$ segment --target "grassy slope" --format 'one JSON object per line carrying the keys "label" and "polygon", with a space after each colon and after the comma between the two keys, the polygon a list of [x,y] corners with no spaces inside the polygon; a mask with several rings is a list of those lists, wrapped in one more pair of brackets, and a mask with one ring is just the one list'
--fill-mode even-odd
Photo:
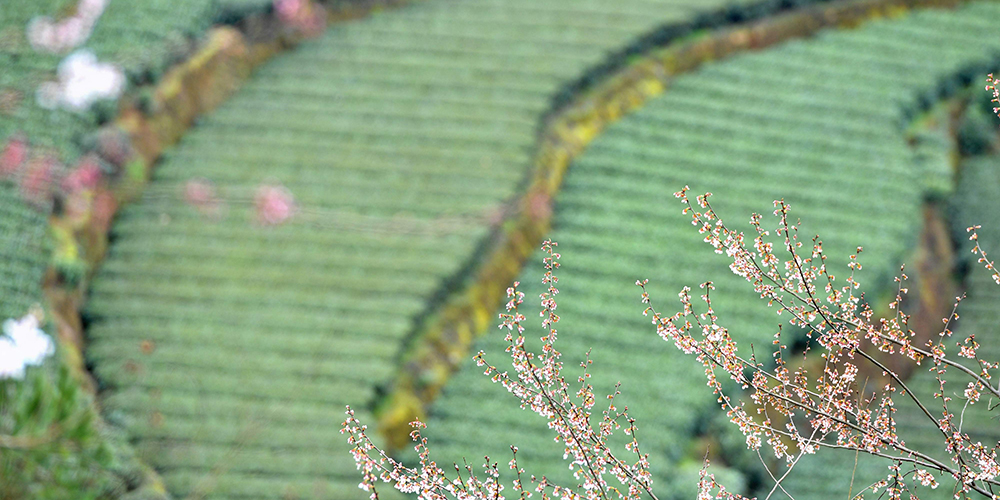
{"label": "grassy slope", "polygon": [[[791,42],[768,52],[742,55],[680,78],[665,95],[607,130],[571,168],[556,203],[554,237],[562,250],[561,341],[567,366],[572,367],[586,349],[594,348],[594,386],[605,389],[621,379],[626,401],[656,462],[662,497],[691,498],[699,460],[687,459],[692,434],[700,431],[705,417],[716,411],[695,363],[658,338],[642,315],[634,279],[650,277],[653,295],[660,310],[674,311],[676,289],[711,279],[717,283],[716,311],[738,339],[767,345],[778,320],[727,270],[724,258],[710,253],[670,193],[689,183],[695,192],[714,191],[717,209],[732,224],[742,224],[752,211],[768,213],[773,199],[784,197],[803,221],[803,235],[821,234],[835,270],[841,269],[854,245],[865,246],[863,282],[873,287],[885,283],[911,245],[920,223],[919,209],[925,178],[936,173],[915,167],[898,125],[899,109],[941,75],[988,56],[997,46],[989,35],[1000,18],[997,5],[979,4],[954,12],[928,11],[898,20],[875,22],[856,31],[827,32],[811,40]],[[471,364],[451,382],[429,425],[442,462],[487,453],[504,463],[509,443],[517,444],[532,473],[563,477],[560,453],[540,421],[524,414]],[[528,298],[537,296],[540,266],[537,262],[522,274]],[[479,343],[497,364],[502,362],[502,336],[496,335]],[[829,487],[812,479],[825,470],[800,473],[803,483]]]}
{"label": "grassy slope", "polygon": [[[323,39],[305,44],[261,69],[237,96],[205,120],[162,162],[143,201],[124,210],[114,229],[116,240],[92,291],[89,359],[108,388],[108,417],[129,427],[143,455],[160,470],[176,495],[209,490],[217,497],[357,496],[357,477],[338,427],[344,403],[362,406],[371,400],[375,384],[389,378],[401,340],[434,291],[461,266],[528,168],[537,120],[558,85],[600,61],[602,55],[660,23],[683,19],[720,1],[634,0],[616,4],[559,0],[547,2],[478,0],[422,2],[329,30]],[[255,226],[249,214],[254,187],[265,180],[287,185],[304,209],[291,224],[266,230]],[[228,201],[226,214],[218,223],[202,217],[179,199],[184,182],[195,177],[208,178]],[[144,339],[156,345],[151,355],[141,353]]]}

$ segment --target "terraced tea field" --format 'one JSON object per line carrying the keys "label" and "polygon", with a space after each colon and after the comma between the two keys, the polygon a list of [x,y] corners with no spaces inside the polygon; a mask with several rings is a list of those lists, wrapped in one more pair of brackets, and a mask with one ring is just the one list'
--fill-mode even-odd
{"label": "terraced tea field", "polygon": [[[0,498],[101,498],[122,493],[126,489],[145,488],[142,468],[130,456],[125,442],[104,432],[89,394],[79,382],[80,373],[67,371],[78,359],[68,337],[59,335],[65,342],[59,355],[49,358],[42,370],[28,374],[28,383],[0,381],[0,432],[5,442],[0,457]],[[80,113],[42,108],[36,101],[36,88],[57,78],[57,69],[65,55],[36,51],[27,40],[27,26],[37,16],[50,16],[60,20],[72,14],[73,3],[62,0],[5,1],[0,8],[0,149],[4,148],[13,134],[22,134],[30,145],[28,163],[43,156],[72,165],[79,158],[100,120],[110,118],[116,108],[107,100],[97,110]],[[195,39],[204,34],[220,10],[237,6],[229,0],[153,0],[140,2],[110,2],[83,47],[94,51],[101,60],[121,65],[133,83],[156,78],[169,65],[188,54]],[[25,315],[34,304],[48,305],[42,289],[45,272],[53,263],[48,213],[25,203],[15,178],[9,179],[11,165],[3,164],[0,179],[0,321]],[[8,449],[7,439],[13,434],[15,441],[43,432],[54,432],[55,439],[43,438],[42,444],[24,449]],[[56,337],[57,314],[50,307],[45,327]],[[236,0],[244,8],[264,8],[270,1]],[[12,354],[0,351],[1,358]]]}
{"label": "terraced tea field", "polygon": [[21,2],[4,6],[3,13],[0,17],[0,27],[4,34],[0,43],[0,62],[5,70],[0,76],[0,88],[5,92],[7,104],[4,109],[3,118],[0,122],[0,139],[4,144],[11,134],[18,131],[31,135],[38,144],[57,148],[62,153],[67,154],[74,151],[70,142],[75,133],[81,133],[86,127],[85,121],[69,113],[54,113],[37,106],[34,101],[35,89],[43,82],[54,78],[56,68],[62,57],[38,53],[32,50],[25,36],[25,27],[34,16],[51,14],[64,2],[53,1]]}
{"label": "terraced tea field", "polygon": [[[54,77],[60,56],[37,53],[30,48],[24,34],[25,27],[34,16],[54,14],[57,7],[66,2],[54,1],[14,2],[4,6],[0,15],[0,67],[5,68],[0,74],[0,92],[3,102],[0,106],[0,145],[6,144],[8,137],[15,132],[21,132],[30,137],[33,145],[54,148],[63,154],[71,157],[79,154],[72,140],[87,131],[90,118],[79,117],[70,113],[45,110],[35,104],[34,91],[39,84]],[[41,280],[47,264],[46,217],[22,202],[15,186],[3,181],[0,185],[0,230],[0,282],[3,299],[0,303],[0,316],[5,318],[23,315],[31,305],[42,301]],[[106,40],[113,47],[120,24],[116,25],[116,8],[112,7],[105,15],[115,35],[96,35],[93,40]],[[167,2],[149,2],[154,7],[164,7]],[[169,28],[170,23],[159,23],[158,29]],[[113,51],[104,51],[104,56],[113,56]],[[143,14],[140,8],[136,13]]]}
{"label": "terraced tea field", "polygon": [[[73,163],[81,153],[81,146],[96,128],[95,115],[91,113],[77,114],[68,111],[44,109],[36,103],[35,90],[41,83],[55,79],[57,66],[64,56],[36,51],[29,46],[24,29],[35,16],[48,15],[58,17],[66,2],[57,0],[6,3],[0,17],[0,91],[0,148],[15,133],[22,133],[37,151],[50,151],[67,163]],[[95,31],[83,46],[92,50],[101,60],[117,63],[134,78],[146,78],[141,74],[148,70],[156,74],[188,51],[189,37],[200,35],[211,25],[220,8],[264,6],[270,2],[259,0],[228,0],[222,4],[206,0],[164,1],[133,4],[111,2],[95,26]],[[47,264],[46,223],[44,216],[21,202],[15,188],[5,181],[0,187],[0,210],[4,215],[0,224],[0,255],[4,256],[0,269],[3,290],[11,292],[0,303],[0,312],[6,317],[24,314],[28,305],[41,301],[41,276]]]}
{"label": "terraced tea field", "polygon": [[[873,22],[853,31],[833,31],[763,52],[737,56],[677,78],[665,94],[606,130],[571,167],[555,206],[553,237],[563,253],[560,287],[560,342],[568,368],[592,347],[594,388],[608,391],[617,379],[623,382],[623,402],[639,421],[641,436],[652,455],[661,498],[692,498],[703,451],[695,440],[717,408],[695,363],[656,336],[642,312],[635,278],[648,278],[656,306],[671,313],[680,287],[714,280],[713,303],[721,320],[739,340],[768,346],[779,319],[728,271],[726,259],[710,252],[670,194],[689,183],[695,193],[713,191],[716,209],[732,225],[744,224],[752,211],[769,213],[774,198],[790,201],[805,237],[820,233],[834,269],[846,270],[846,257],[858,245],[863,245],[861,282],[870,290],[884,290],[915,241],[921,222],[921,200],[930,190],[946,190],[950,167],[946,161],[917,161],[905,138],[901,115],[919,95],[933,89],[940,78],[973,63],[989,62],[999,45],[991,34],[1000,19],[1000,5],[982,1],[954,11],[928,10],[897,19]],[[428,433],[442,463],[487,454],[504,464],[509,458],[509,443],[518,445],[525,469],[566,480],[560,452],[542,422],[518,409],[470,363],[449,384],[445,394],[434,406]],[[521,275],[527,297],[537,297],[541,272],[539,256]],[[494,335],[478,343],[496,365],[503,362],[503,336]],[[825,492],[846,490],[844,483],[822,483],[806,472],[798,480]],[[737,447],[720,451],[735,463],[743,462]]]}
{"label": "terraced tea field", "polygon": [[[423,2],[329,29],[326,35],[264,65],[233,99],[198,124],[162,162],[141,202],[124,209],[113,230],[114,245],[93,287],[88,309],[90,345],[86,354],[105,390],[104,406],[108,420],[121,425],[134,437],[140,454],[162,474],[170,491],[177,496],[209,495],[213,498],[358,497],[357,476],[339,429],[344,404],[361,405],[374,400],[376,384],[391,379],[399,349],[415,318],[462,268],[493,222],[498,221],[530,165],[537,123],[560,84],[576,76],[637,35],[662,23],[679,21],[723,2],[631,0],[614,4],[562,0],[546,2],[477,0]],[[280,183],[292,192],[300,211],[285,225],[263,228],[254,221],[251,204],[260,183]],[[196,178],[212,183],[224,209],[207,217],[183,201],[185,185]]]}
{"label": "terraced tea field", "polygon": [[0,295],[4,296],[0,304],[0,318],[22,317],[34,303],[40,302],[42,277],[48,263],[45,257],[45,217],[22,203],[15,187],[0,184],[0,263]]}
{"label": "terraced tea field", "polygon": [[[224,11],[238,9],[262,9],[272,3],[265,0],[177,0],[152,0],[139,3],[110,2],[95,26],[92,35],[81,47],[92,50],[99,60],[119,64],[133,82],[157,80],[167,66],[188,55],[193,39],[203,34]],[[79,115],[66,111],[49,111],[35,103],[35,89],[43,82],[55,79],[56,68],[65,55],[53,54],[33,50],[26,39],[25,28],[33,17],[44,15],[60,18],[68,2],[60,0],[41,0],[28,2],[10,2],[0,15],[0,62],[5,70],[0,76],[0,89],[7,94],[12,110],[3,112],[0,122],[0,142],[4,142],[14,131],[26,134],[34,144],[56,149],[64,161],[71,162],[80,154],[79,148],[83,135],[95,129],[95,116],[90,113]]]}
{"label": "terraced tea field", "polygon": [[[121,212],[112,232],[113,244],[87,304],[88,362],[99,381],[105,418],[125,431],[144,460],[155,467],[175,498],[361,498],[357,473],[338,428],[344,403],[357,407],[362,421],[375,422],[369,405],[400,367],[399,352],[419,317],[461,285],[488,233],[506,217],[533,161],[540,123],[571,87],[608,67],[607,56],[648,42],[653,29],[711,14],[715,26],[743,16],[725,0],[546,0],[426,0],[337,27],[262,67],[233,100],[200,122],[163,160],[142,200]],[[923,197],[951,193],[950,150],[936,155],[910,146],[904,128],[917,100],[934,101],[941,76],[987,67],[1000,48],[994,36],[1000,5],[984,1],[953,11],[926,11],[719,62],[671,82],[667,94],[608,130],[573,166],[556,204],[555,232],[563,253],[562,345],[568,367],[592,346],[598,391],[624,381],[624,401],[640,419],[640,436],[653,455],[660,498],[691,498],[705,444],[721,454],[714,471],[730,486],[751,483],[752,458],[714,428],[718,419],[698,369],[650,331],[633,280],[648,276],[658,309],[670,311],[677,288],[713,279],[716,310],[741,341],[768,345],[778,319],[726,270],[726,262],[702,244],[670,194],[684,185],[715,192],[716,208],[735,225],[784,196],[804,222],[803,234],[822,233],[827,253],[838,263],[858,244],[865,245],[863,283],[882,291],[917,239]],[[267,0],[156,0],[137,4],[111,2],[86,46],[125,69],[132,83],[154,83],[215,22],[270,9]],[[53,76],[60,57],[37,54],[26,45],[23,28],[37,14],[66,14],[66,1],[47,0],[3,6],[0,24],[0,145],[15,131],[70,163],[78,158],[111,105],[79,115],[39,108],[33,89]],[[511,442],[519,445],[524,466],[565,480],[565,469],[549,436],[475,369],[465,369],[434,408],[430,434],[443,463],[489,456],[505,464]],[[0,314],[17,315],[41,298],[41,277],[49,263],[45,216],[22,205],[15,187],[3,183],[0,187]],[[285,225],[267,226],[253,216],[259,186],[281,184],[295,196],[296,213]],[[809,462],[788,486],[803,493],[795,498],[824,498],[845,484],[828,462]],[[993,214],[994,161],[971,162],[959,191],[984,201],[981,213]],[[996,298],[974,281],[965,327],[989,330]],[[200,210],[186,201],[193,186],[210,186],[215,200]],[[536,259],[522,277],[528,297],[537,296],[540,268]],[[479,343],[500,364],[503,345],[492,337]],[[757,4],[760,9],[804,3],[774,1]],[[859,481],[875,467],[862,460]]]}

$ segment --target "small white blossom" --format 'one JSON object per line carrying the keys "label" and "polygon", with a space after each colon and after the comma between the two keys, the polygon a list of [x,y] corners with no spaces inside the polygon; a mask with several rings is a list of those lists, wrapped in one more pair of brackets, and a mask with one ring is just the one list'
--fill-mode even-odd
{"label": "small white blossom", "polygon": [[99,62],[94,54],[86,50],[80,50],[72,54],[62,61],[58,68],[58,81],[42,83],[35,95],[40,106],[51,109],[61,107],[78,112],[86,111],[96,100],[117,98],[125,87],[125,77],[119,68],[112,64]]}
{"label": "small white blossom", "polygon": [[39,366],[46,358],[54,353],[55,345],[51,338],[39,328],[38,319],[33,315],[29,314],[19,320],[9,319],[4,322],[2,326],[4,336],[0,337],[0,379],[7,378],[23,379],[25,366]]}
{"label": "small white blossom", "polygon": [[17,354],[15,345],[11,339],[7,337],[0,337],[0,380],[10,378],[19,379],[23,378],[25,365]]}

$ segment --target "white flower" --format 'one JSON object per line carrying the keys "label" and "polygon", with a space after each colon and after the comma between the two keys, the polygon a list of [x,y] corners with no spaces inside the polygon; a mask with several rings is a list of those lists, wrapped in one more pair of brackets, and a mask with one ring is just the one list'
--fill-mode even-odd
{"label": "white flower", "polygon": [[51,109],[61,106],[77,112],[86,111],[96,100],[117,98],[124,88],[125,79],[120,69],[111,64],[99,62],[94,54],[86,50],[80,50],[65,58],[58,67],[58,82],[44,82],[39,88],[36,95],[39,105]]}
{"label": "white flower", "polygon": [[11,339],[7,337],[0,337],[0,380],[10,378],[14,378],[19,379],[23,378],[25,365],[17,353],[15,345]]}
{"label": "white flower", "polygon": [[9,319],[4,322],[2,328],[5,336],[0,337],[0,378],[23,378],[25,366],[38,365],[55,352],[55,345],[51,338],[39,328],[38,319],[33,315],[29,314],[19,320]]}
{"label": "white flower", "polygon": [[100,17],[108,4],[108,0],[83,0],[78,4],[77,11],[79,16],[91,25]]}

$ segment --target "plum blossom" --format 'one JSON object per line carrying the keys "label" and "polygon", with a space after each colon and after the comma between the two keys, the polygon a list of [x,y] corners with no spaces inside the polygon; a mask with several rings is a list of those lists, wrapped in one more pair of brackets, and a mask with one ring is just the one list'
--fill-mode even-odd
{"label": "plum blossom", "polygon": [[290,191],[285,187],[278,185],[270,185],[264,184],[259,187],[255,196],[255,206],[258,222],[264,225],[278,225],[283,223],[293,216],[296,210],[294,198]]}
{"label": "plum blossom", "polygon": [[191,179],[184,184],[184,196],[186,201],[190,204],[197,206],[207,205],[211,203],[216,199],[215,190],[211,183],[204,179]]}
{"label": "plum blossom", "polygon": [[326,24],[326,10],[314,4],[308,0],[273,0],[274,9],[280,19],[287,25],[297,30],[302,34],[306,36],[313,37],[321,34]]}
{"label": "plum blossom", "polygon": [[[468,463],[464,472],[455,464],[456,475],[452,478],[431,459],[427,439],[419,432],[427,426],[420,421],[412,422],[414,447],[420,458],[420,468],[409,468],[392,458],[372,442],[367,433],[367,427],[356,418],[353,410],[348,406],[341,433],[346,435],[357,466],[362,473],[361,489],[368,492],[371,500],[378,500],[377,482],[389,483],[402,493],[418,493],[425,499],[500,500],[507,498],[529,499],[537,493],[545,500],[631,500],[648,497],[659,500],[653,492],[648,453],[643,453],[636,438],[636,420],[629,415],[627,407],[617,407],[620,383],[606,396],[607,408],[602,410],[596,409],[597,395],[589,381],[591,374],[588,369],[592,362],[588,353],[580,364],[579,390],[571,389],[562,370],[561,354],[556,348],[558,316],[555,312],[560,254],[554,251],[557,244],[549,239],[542,244],[545,273],[541,281],[548,288],[539,295],[543,331],[541,351],[529,351],[525,346],[525,317],[518,308],[526,295],[518,290],[518,281],[507,289],[507,313],[499,315],[514,373],[489,365],[482,350],[474,358],[475,362],[494,383],[499,383],[519,400],[522,408],[529,409],[547,420],[549,428],[564,445],[564,458],[578,483],[577,488],[560,486],[528,474],[518,465],[517,446],[510,446],[512,457],[508,465],[515,475],[511,497],[505,497],[498,463],[486,458],[480,475]],[[698,497],[743,500],[740,496],[729,493],[703,474],[702,491],[719,490],[714,495]],[[618,455],[612,450],[611,437],[619,431],[625,435],[625,455]]]}
{"label": "plum blossom", "polygon": [[19,189],[22,199],[33,206],[43,209],[50,207],[55,184],[63,169],[62,165],[49,155],[44,155],[30,159],[21,173],[19,181]]}
{"label": "plum blossom", "polygon": [[[992,92],[992,97],[991,102],[995,105],[1000,106],[1000,89],[997,88],[1000,86],[1000,79],[994,77],[994,73],[990,73],[987,78],[987,83],[985,87],[986,90]],[[1000,117],[1000,107],[994,107],[992,111]]]}
{"label": "plum blossom", "polygon": [[113,64],[99,62],[92,52],[85,50],[80,50],[67,57],[58,66],[58,81],[44,83],[39,86],[36,97],[40,106],[50,109],[61,107],[77,112],[84,112],[96,101],[102,99],[116,99],[125,87],[125,78],[121,70]]}
{"label": "plum blossom", "polygon": [[305,2],[302,0],[274,0],[273,3],[275,10],[282,19],[288,21],[293,20],[300,11],[305,8]]}
{"label": "plum blossom", "polygon": [[19,320],[11,319],[6,320],[2,326],[4,335],[0,337],[0,379],[10,378],[15,379],[23,378],[26,366],[39,366],[46,358],[54,353],[55,345],[51,338],[39,328],[38,318],[32,314],[28,314]]}
{"label": "plum blossom", "polygon": [[34,50],[55,53],[66,52],[83,44],[90,36],[97,21],[107,6],[108,0],[81,0],[77,6],[75,15],[59,21],[54,21],[51,17],[45,16],[35,17],[27,26],[27,37]]}
{"label": "plum blossom", "polygon": [[198,178],[187,180],[183,187],[183,196],[186,203],[198,210],[202,214],[216,218],[220,217],[222,213],[223,205],[222,201],[216,193],[216,189],[212,183],[206,179]]}
{"label": "plum blossom", "polygon": [[98,185],[103,175],[98,160],[95,156],[91,155],[81,159],[77,166],[66,175],[62,182],[62,190],[68,193],[72,193],[87,189],[92,189]]}

